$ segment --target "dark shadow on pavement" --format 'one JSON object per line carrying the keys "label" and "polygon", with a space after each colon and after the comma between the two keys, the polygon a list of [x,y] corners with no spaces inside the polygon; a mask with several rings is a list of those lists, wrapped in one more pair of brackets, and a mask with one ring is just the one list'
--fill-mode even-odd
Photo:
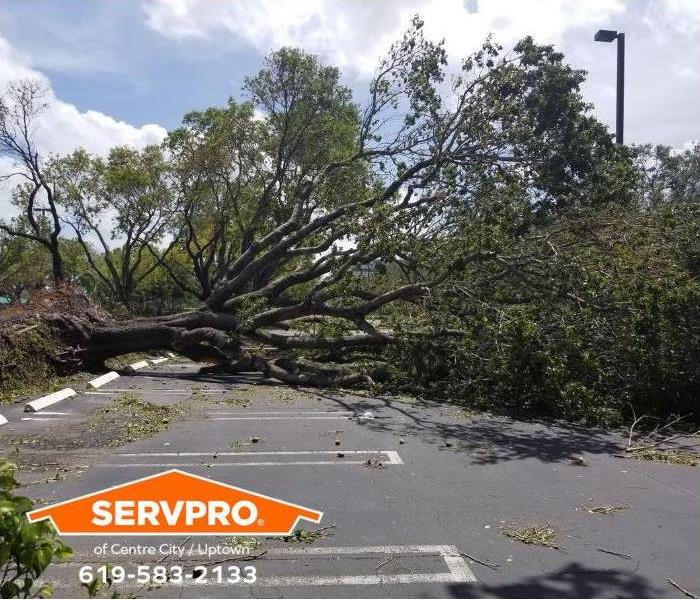
{"label": "dark shadow on pavement", "polygon": [[[326,399],[338,405],[339,409],[353,411],[358,415],[371,410],[375,418],[359,421],[369,429],[397,436],[417,436],[424,442],[433,444],[441,451],[459,453],[473,464],[496,464],[503,461],[535,458],[548,463],[569,462],[576,456],[585,455],[618,454],[622,449],[620,436],[602,429],[548,422],[541,420],[525,420],[483,413],[468,416],[460,411],[458,406],[421,399],[404,400],[383,396],[367,396],[313,389],[292,388],[298,393]],[[195,372],[139,371],[127,374],[131,377],[154,377],[235,387],[283,385],[256,372],[245,372],[234,374],[202,374]]]}
{"label": "dark shadow on pavement", "polygon": [[361,421],[367,428],[399,436],[418,436],[422,441],[434,444],[442,451],[462,453],[475,464],[494,464],[507,460],[536,458],[544,462],[570,462],[573,458],[582,454],[617,454],[622,450],[620,436],[602,429],[548,422],[540,420],[521,420],[509,417],[492,415],[485,413],[456,417],[457,406],[420,400],[407,402],[385,397],[348,397],[321,391],[312,391],[314,395],[333,401],[345,410],[353,410],[358,414],[368,410],[375,413],[375,418]]}
{"label": "dark shadow on pavement", "polygon": [[626,572],[610,569],[595,569],[587,568],[575,561],[558,570],[547,574],[531,576],[515,582],[501,585],[469,584],[451,584],[448,589],[452,597],[459,598],[489,597],[504,598],[641,598],[675,597],[670,589],[662,589],[645,578],[633,572]]}

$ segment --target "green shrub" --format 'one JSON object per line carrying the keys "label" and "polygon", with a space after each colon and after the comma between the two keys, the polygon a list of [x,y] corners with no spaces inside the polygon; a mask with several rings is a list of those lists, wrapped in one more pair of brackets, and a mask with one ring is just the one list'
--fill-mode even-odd
{"label": "green shrub", "polygon": [[14,476],[16,470],[13,464],[0,459],[0,597],[5,598],[23,597],[48,597],[52,595],[53,587],[50,583],[43,584],[38,590],[34,590],[34,584],[53,560],[69,558],[73,552],[57,538],[54,529],[47,521],[31,524],[27,521],[26,514],[32,508],[33,502],[25,497],[14,495],[11,491],[18,486]]}

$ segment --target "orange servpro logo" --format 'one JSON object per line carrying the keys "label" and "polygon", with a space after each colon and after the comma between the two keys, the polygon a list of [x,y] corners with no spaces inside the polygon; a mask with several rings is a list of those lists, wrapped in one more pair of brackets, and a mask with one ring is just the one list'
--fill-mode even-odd
{"label": "orange servpro logo", "polygon": [[47,519],[52,522],[58,533],[65,535],[98,535],[102,534],[141,535],[199,535],[222,534],[249,535],[289,535],[301,518],[319,524],[324,513],[175,469],[173,469],[28,512],[27,517],[31,523]]}

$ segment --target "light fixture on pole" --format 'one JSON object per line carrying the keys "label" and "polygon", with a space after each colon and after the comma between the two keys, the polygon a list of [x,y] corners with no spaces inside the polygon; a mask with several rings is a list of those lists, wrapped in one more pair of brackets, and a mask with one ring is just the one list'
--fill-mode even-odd
{"label": "light fixture on pole", "polygon": [[624,117],[624,90],[625,34],[621,32],[600,29],[594,36],[594,40],[598,42],[605,42],[610,43],[617,39],[617,83],[616,106],[616,143],[622,145],[623,141]]}

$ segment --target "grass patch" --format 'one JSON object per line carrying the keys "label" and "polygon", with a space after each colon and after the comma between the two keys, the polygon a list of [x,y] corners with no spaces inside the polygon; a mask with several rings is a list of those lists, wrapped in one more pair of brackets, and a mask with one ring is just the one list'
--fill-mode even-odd
{"label": "grass patch", "polygon": [[640,460],[644,460],[682,466],[697,466],[700,461],[700,455],[694,453],[678,450],[661,450],[653,448],[648,448],[629,452],[628,457]]}
{"label": "grass patch", "polygon": [[525,544],[546,546],[548,547],[557,548],[553,542],[557,539],[558,531],[555,527],[548,523],[541,523],[532,525],[518,529],[511,529],[503,531],[504,535],[521,542]]}
{"label": "grass patch", "polygon": [[107,446],[118,446],[144,438],[152,437],[167,429],[173,419],[183,414],[183,407],[179,405],[160,405],[147,401],[142,400],[138,395],[127,393],[119,398],[113,403],[100,409],[90,429],[98,435],[107,433],[109,440]]}

